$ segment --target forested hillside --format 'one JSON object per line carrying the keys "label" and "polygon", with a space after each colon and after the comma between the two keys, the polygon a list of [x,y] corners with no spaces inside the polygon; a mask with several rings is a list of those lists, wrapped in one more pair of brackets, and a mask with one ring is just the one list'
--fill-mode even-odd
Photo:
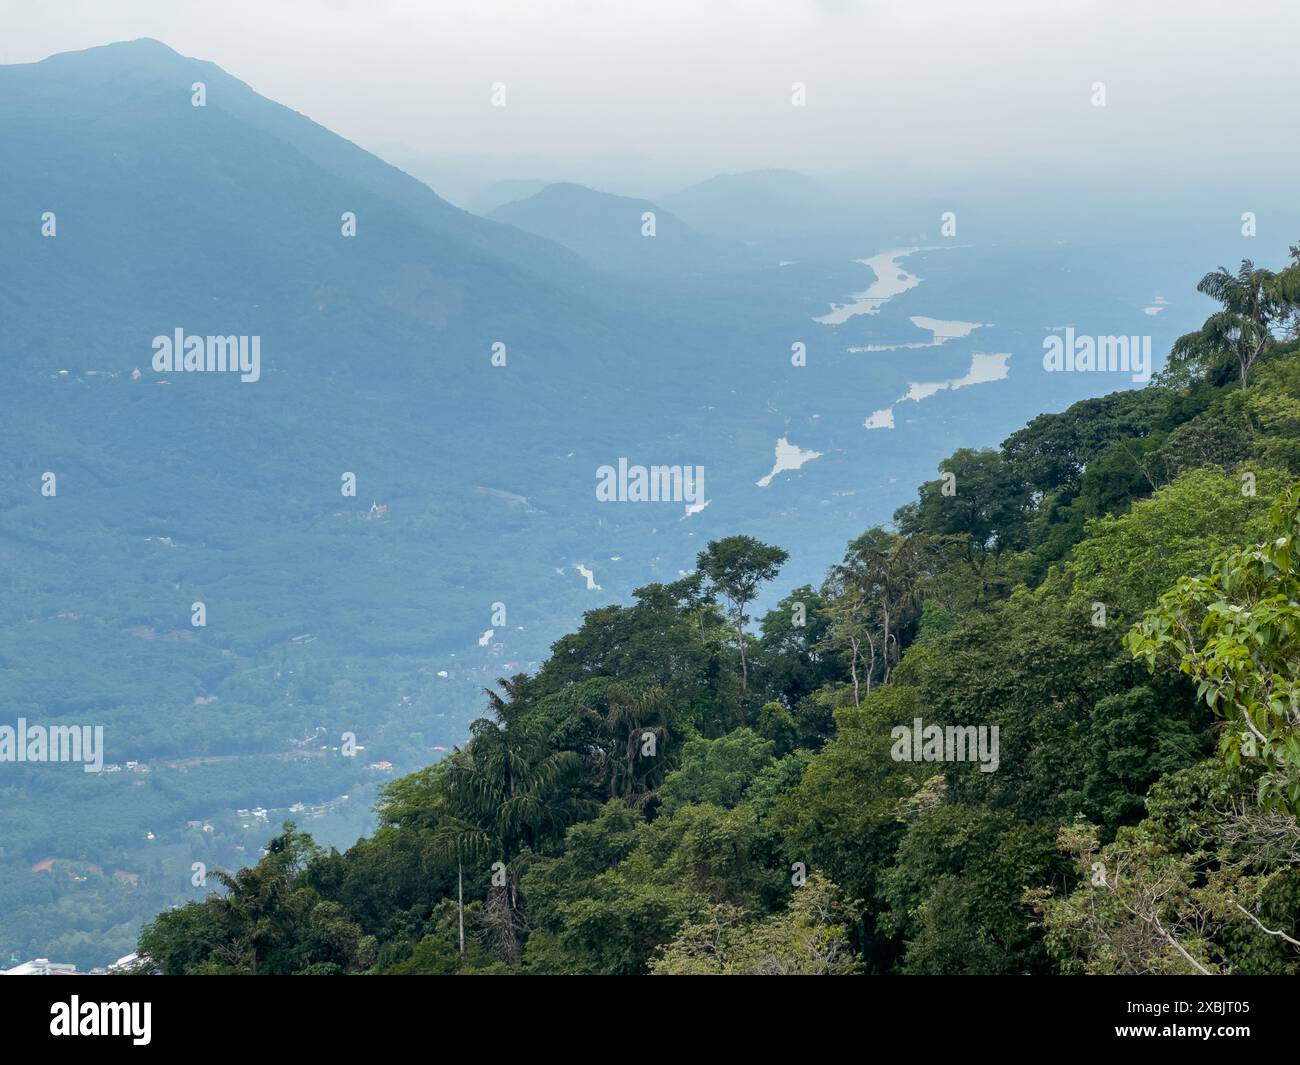
{"label": "forested hillside", "polygon": [[1199,287],[1221,306],[1200,331],[1181,338],[1156,382],[1038,417],[995,450],[957,450],[892,522],[854,538],[819,588],[801,587],[749,626],[751,604],[787,558],[784,550],[741,535],[710,542],[691,575],[638,589],[634,604],[593,609],[536,673],[501,680],[462,749],[385,789],[378,832],[345,853],[323,851],[289,824],[257,865],[223,878],[225,891],[160,915],[141,935],[140,952],[163,973],[902,973],[1298,973],[1300,965],[1300,489],[1300,248],[1286,269],[1216,270]]}

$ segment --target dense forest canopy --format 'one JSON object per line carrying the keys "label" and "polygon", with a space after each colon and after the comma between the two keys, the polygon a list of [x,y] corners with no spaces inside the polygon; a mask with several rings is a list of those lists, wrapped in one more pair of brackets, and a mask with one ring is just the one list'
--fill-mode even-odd
{"label": "dense forest canopy", "polygon": [[1300,248],[1276,273],[1250,263],[1206,275],[1198,288],[1220,304],[1201,329],[1177,341],[1164,373],[1151,383],[1038,417],[994,450],[957,450],[892,522],[855,537],[820,588],[801,587],[756,619],[751,606],[787,558],[783,549],[740,534],[709,543],[690,576],[638,589],[633,603],[592,609],[535,674],[501,679],[463,748],[384,790],[379,831],[344,853],[323,850],[289,823],[257,865],[220,878],[224,891],[159,915],[139,939],[144,965],[166,973],[1020,974],[1293,973],[1300,971],[1300,448]]}

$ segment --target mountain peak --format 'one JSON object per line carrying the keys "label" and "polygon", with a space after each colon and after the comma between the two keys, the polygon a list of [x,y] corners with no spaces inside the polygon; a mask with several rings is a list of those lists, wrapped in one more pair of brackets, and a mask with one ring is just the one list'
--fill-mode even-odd
{"label": "mountain peak", "polygon": [[118,40],[71,52],[58,52],[41,60],[39,64],[68,65],[118,65],[128,62],[134,66],[167,64],[172,65],[182,62],[199,62],[189,56],[183,56],[172,47],[151,36],[139,36],[133,40]]}
{"label": "mountain peak", "polygon": [[149,37],[141,37],[130,40],[111,42],[84,51],[95,51],[100,49],[109,50],[125,51],[129,50],[144,53],[163,53],[171,55],[181,55],[163,42],[155,38]]}

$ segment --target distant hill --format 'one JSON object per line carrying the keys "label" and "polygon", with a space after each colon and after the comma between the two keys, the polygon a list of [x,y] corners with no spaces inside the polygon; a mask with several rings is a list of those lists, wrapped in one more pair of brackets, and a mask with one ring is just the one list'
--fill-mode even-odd
{"label": "distant hill", "polygon": [[[70,153],[95,152],[98,162],[124,174],[135,160],[124,154],[134,145],[144,148],[141,136],[155,137],[165,123],[178,135],[172,152],[160,153],[151,171],[160,177],[201,161],[187,154],[199,131],[184,120],[213,115],[218,137],[227,135],[233,122],[245,139],[240,148],[251,149],[260,141],[272,152],[270,160],[210,158],[217,168],[237,163],[254,175],[291,151],[333,178],[398,205],[423,225],[437,232],[439,249],[457,258],[493,256],[557,280],[579,267],[576,259],[554,245],[530,235],[488,222],[439,198],[426,185],[298,113],[264,97],[211,62],[184,57],[158,41],[147,38],[53,56],[41,62],[0,67],[0,119],[8,137],[0,152],[16,162],[5,192],[21,196],[22,156],[51,164],[71,162]],[[197,81],[206,84],[207,107],[191,107],[190,85]],[[48,195],[57,191],[60,173],[53,169],[36,174]],[[51,123],[77,139],[60,147],[50,132]],[[237,147],[219,139],[209,142],[212,150]],[[43,121],[33,120],[37,108]]]}
{"label": "distant hill", "polygon": [[[600,269],[638,272],[699,273],[750,268],[764,263],[760,255],[736,241],[702,234],[668,210],[647,200],[616,196],[573,183],[555,183],[524,199],[502,205],[489,213],[488,217],[563,244]],[[648,212],[654,214],[655,236],[642,234],[643,218]]]}
{"label": "distant hill", "polygon": [[508,179],[494,182],[474,194],[466,203],[466,208],[484,216],[502,206],[536,195],[554,182],[543,179]]}
{"label": "distant hill", "polygon": [[852,220],[851,214],[834,193],[810,177],[795,171],[771,169],[720,175],[659,198],[661,203],[691,226],[702,232],[737,238],[751,238],[796,235],[802,236],[848,228]]}

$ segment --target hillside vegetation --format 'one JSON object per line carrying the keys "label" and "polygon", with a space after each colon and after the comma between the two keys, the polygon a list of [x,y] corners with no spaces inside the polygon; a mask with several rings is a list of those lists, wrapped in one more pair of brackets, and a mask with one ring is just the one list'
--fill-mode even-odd
{"label": "hillside vegetation", "polygon": [[[462,749],[385,789],[377,832],[345,853],[326,852],[289,824],[257,865],[223,878],[225,891],[160,915],[141,935],[140,949],[163,973],[1292,973],[1300,970],[1300,578],[1300,344],[1295,337],[1300,262],[1276,273],[1249,265],[1208,275],[1199,287],[1221,304],[1202,329],[1180,340],[1156,382],[1038,417],[995,450],[957,450],[887,528],[870,528],[851,542],[820,588],[800,587],[749,628],[749,605],[786,559],[784,550],[741,535],[709,543],[690,576],[637,590],[633,604],[592,609],[535,674],[501,679]],[[927,746],[899,736],[918,721],[997,738],[965,761],[926,759]]]}

